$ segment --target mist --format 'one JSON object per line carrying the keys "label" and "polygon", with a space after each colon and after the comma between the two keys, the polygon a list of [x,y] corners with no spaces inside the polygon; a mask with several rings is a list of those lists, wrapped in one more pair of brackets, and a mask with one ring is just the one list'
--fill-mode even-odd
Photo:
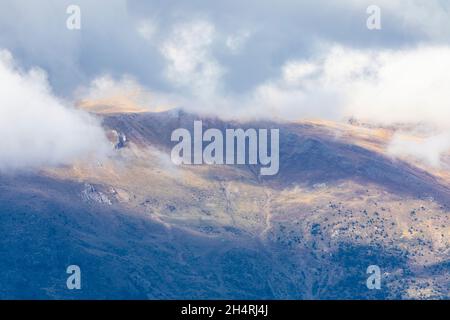
{"label": "mist", "polygon": [[108,143],[98,120],[85,112],[76,109],[68,105],[53,94],[48,82],[46,72],[36,67],[24,71],[17,65],[9,51],[3,50],[0,53],[0,152],[0,171],[4,172],[25,169],[39,168],[43,166],[52,166],[69,164],[77,160],[101,157],[108,149]]}

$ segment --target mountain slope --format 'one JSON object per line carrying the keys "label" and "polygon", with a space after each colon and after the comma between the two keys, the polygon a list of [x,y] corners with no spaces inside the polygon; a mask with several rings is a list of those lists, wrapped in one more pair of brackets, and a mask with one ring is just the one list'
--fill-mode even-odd
{"label": "mountain slope", "polygon": [[[2,267],[0,298],[231,298],[252,299],[265,298],[439,298],[450,297],[449,253],[450,231],[448,202],[450,194],[448,181],[428,170],[406,161],[394,160],[385,153],[389,132],[338,124],[316,122],[280,123],[263,121],[245,122],[226,121],[175,111],[156,113],[102,113],[104,128],[114,133],[116,149],[110,157],[99,163],[80,162],[70,167],[44,168],[38,173],[0,177],[0,190]],[[193,120],[203,120],[204,128],[280,128],[280,172],[274,177],[261,177],[257,166],[174,166],[169,157],[171,147],[170,136],[172,130],[182,127],[192,129]],[[83,273],[83,290],[71,292],[65,288],[65,266],[79,264]],[[379,265],[383,273],[382,290],[368,290],[366,286],[366,268],[373,264]]]}

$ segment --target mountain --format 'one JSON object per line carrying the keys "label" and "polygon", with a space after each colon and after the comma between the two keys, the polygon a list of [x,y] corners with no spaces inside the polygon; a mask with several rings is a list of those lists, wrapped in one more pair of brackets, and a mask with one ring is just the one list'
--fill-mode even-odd
{"label": "mountain", "polygon": [[[387,152],[388,142],[393,133],[393,128],[369,128],[356,125],[319,121],[284,122],[274,121],[229,121],[173,110],[162,112],[98,112],[113,147],[111,155],[101,161],[81,161],[69,166],[42,169],[37,172],[0,175],[0,268],[0,298],[61,299],[341,299],[450,298],[450,225],[449,221],[450,181],[444,173],[406,159],[394,159]],[[170,158],[172,130],[179,128],[192,129],[194,120],[202,120],[205,128],[278,128],[280,132],[280,169],[276,176],[260,176],[258,165],[174,165]],[[75,264],[82,269],[82,290],[66,289],[66,267]],[[367,269],[371,265],[378,265],[382,271],[381,290],[369,290],[366,285]]]}

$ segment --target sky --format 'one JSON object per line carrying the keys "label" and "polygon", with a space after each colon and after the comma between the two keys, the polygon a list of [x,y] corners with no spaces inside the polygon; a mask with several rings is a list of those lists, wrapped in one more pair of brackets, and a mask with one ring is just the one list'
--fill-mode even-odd
{"label": "sky", "polygon": [[[1,96],[9,102],[9,107],[0,106],[4,122],[23,121],[17,128],[31,125],[25,110],[35,110],[35,114],[48,114],[47,104],[37,99],[24,108],[23,96],[36,94],[43,99],[50,99],[64,109],[61,114],[74,130],[80,126],[77,121],[87,128],[86,140],[100,136],[93,118],[71,109],[79,100],[126,96],[150,111],[181,107],[190,111],[234,118],[263,117],[293,120],[308,118],[344,119],[352,116],[387,124],[402,122],[425,122],[437,128],[439,137],[450,137],[450,96],[447,87],[450,77],[450,2],[437,0],[366,1],[362,0],[333,1],[329,0],[303,1],[234,0],[220,1],[192,0],[188,1],[92,0],[73,1],[54,0],[27,1],[23,0],[0,0],[0,49],[3,57],[0,61]],[[81,29],[69,30],[65,24],[70,15],[66,11],[69,5],[78,5],[81,11]],[[366,10],[372,4],[380,8],[381,30],[368,30],[366,23],[370,15]],[[23,132],[9,127],[0,129],[0,134],[13,137]],[[47,128],[58,128],[62,120],[52,113]],[[29,86],[13,87],[12,78],[27,82]],[[51,129],[47,133],[49,142],[59,131]],[[86,152],[76,144],[88,141],[75,142],[75,152]],[[65,159],[66,151],[60,149],[61,160]]]}
{"label": "sky", "polygon": [[[353,49],[395,50],[413,48],[418,45],[448,45],[450,40],[450,3],[446,1],[363,1],[348,0],[344,1],[285,1],[250,0],[244,1],[172,1],[109,0],[85,1],[44,0],[31,2],[24,0],[2,0],[2,9],[0,15],[0,46],[11,51],[16,59],[25,67],[38,66],[48,71],[51,85],[58,94],[69,95],[82,83],[87,83],[102,74],[108,74],[118,79],[125,74],[132,75],[141,84],[149,89],[178,92],[183,83],[178,83],[169,75],[177,57],[193,64],[204,64],[210,74],[197,74],[219,82],[225,92],[242,93],[250,91],[263,82],[277,77],[282,67],[290,60],[310,59],[327,52],[328,48],[336,44]],[[366,10],[370,4],[377,4],[381,10],[382,30],[368,30],[366,26],[367,15]],[[66,8],[73,3],[81,8],[81,30],[68,30],[66,26]]]}

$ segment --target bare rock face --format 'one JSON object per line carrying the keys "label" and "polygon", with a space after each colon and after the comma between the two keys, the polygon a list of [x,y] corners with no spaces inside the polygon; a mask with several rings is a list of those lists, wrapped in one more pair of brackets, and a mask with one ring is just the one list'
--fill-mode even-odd
{"label": "bare rock face", "polygon": [[107,133],[107,137],[108,139],[114,147],[116,149],[120,149],[125,147],[127,143],[127,139],[125,134],[117,132],[116,130],[108,130]]}
{"label": "bare rock face", "polygon": [[100,191],[96,190],[95,186],[86,183],[84,186],[86,187],[81,191],[81,194],[83,201],[88,201],[86,202],[92,201],[103,204],[112,205],[112,201],[109,199],[107,195]]}

